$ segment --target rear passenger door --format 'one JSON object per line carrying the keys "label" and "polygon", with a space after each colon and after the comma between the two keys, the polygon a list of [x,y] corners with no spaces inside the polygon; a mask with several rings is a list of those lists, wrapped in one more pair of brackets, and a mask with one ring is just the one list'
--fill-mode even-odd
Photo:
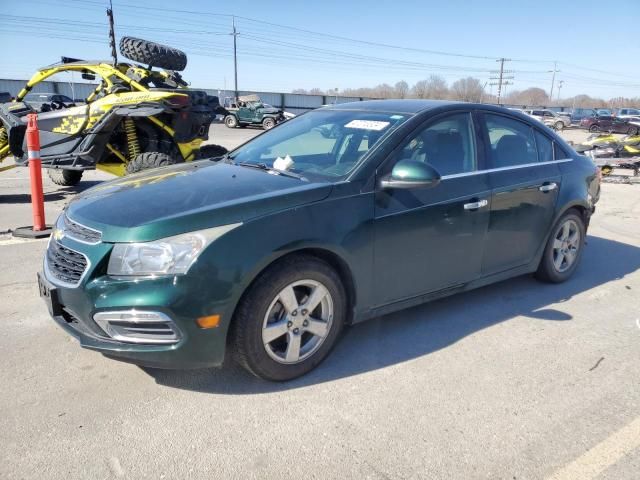
{"label": "rear passenger door", "polygon": [[489,181],[491,188],[491,210],[482,266],[483,277],[525,265],[533,260],[546,237],[552,220],[561,180],[560,170],[553,156],[553,142],[544,133],[524,122],[512,117],[500,114],[486,112],[481,115],[489,166]]}

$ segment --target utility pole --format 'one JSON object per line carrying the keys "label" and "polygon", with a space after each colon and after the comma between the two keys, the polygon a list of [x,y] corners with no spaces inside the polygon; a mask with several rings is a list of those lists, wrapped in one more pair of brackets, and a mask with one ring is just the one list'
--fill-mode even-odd
{"label": "utility pole", "polygon": [[111,49],[111,54],[114,66],[117,64],[117,55],[115,35],[114,26],[114,20],[112,4],[111,0],[110,1],[110,8],[107,9],[107,14],[109,22],[109,42]]}
{"label": "utility pole", "polygon": [[548,72],[548,73],[552,73],[552,77],[550,93],[549,99],[552,100],[553,96],[554,85],[555,81],[555,74],[561,71],[559,70],[557,70],[557,62],[554,62],[554,69],[549,71]]}
{"label": "utility pole", "polygon": [[558,90],[557,99],[560,100],[560,92],[564,82],[563,80],[560,80],[558,84]]}
{"label": "utility pole", "polygon": [[235,20],[235,16],[232,16],[232,31],[231,35],[233,36],[233,49],[234,67],[235,91],[234,92],[236,100],[238,96],[238,87],[237,64],[237,38],[238,32],[236,31]]}
{"label": "utility pole", "polygon": [[497,76],[490,77],[490,80],[497,80],[497,83],[490,83],[490,86],[497,85],[498,88],[497,93],[498,106],[501,104],[502,89],[508,85],[510,85],[514,82],[507,81],[514,79],[514,75],[506,75],[514,72],[511,70],[504,70],[504,63],[512,60],[505,58],[500,58],[495,61],[500,62],[500,69],[491,71],[490,73]]}

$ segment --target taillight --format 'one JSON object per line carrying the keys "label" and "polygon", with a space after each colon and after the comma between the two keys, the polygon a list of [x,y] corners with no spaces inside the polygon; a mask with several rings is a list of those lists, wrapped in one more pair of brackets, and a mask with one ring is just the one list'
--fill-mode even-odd
{"label": "taillight", "polygon": [[180,108],[178,107],[183,107],[188,105],[190,100],[188,95],[180,94],[176,94],[165,100],[166,102],[167,103],[173,107]]}

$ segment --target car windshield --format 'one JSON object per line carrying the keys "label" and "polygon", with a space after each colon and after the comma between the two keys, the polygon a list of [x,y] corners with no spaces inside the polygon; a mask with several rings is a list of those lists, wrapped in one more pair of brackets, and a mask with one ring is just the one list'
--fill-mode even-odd
{"label": "car windshield", "polygon": [[365,111],[342,111],[321,109],[306,114],[289,121],[247,143],[231,153],[228,157],[238,164],[261,165],[278,170],[284,170],[302,175],[310,179],[336,181],[341,179],[351,172],[365,155],[382,137],[402,124],[411,115]]}

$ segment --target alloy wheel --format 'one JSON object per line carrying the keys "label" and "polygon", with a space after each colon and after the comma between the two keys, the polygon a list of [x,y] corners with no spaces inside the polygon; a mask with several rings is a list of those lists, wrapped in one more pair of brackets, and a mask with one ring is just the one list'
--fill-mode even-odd
{"label": "alloy wheel", "polygon": [[562,273],[570,269],[575,262],[581,243],[581,232],[577,223],[572,219],[567,219],[558,230],[554,239],[553,246],[553,265],[557,272]]}
{"label": "alloy wheel", "polygon": [[318,281],[307,279],[294,282],[288,285],[278,293],[269,306],[263,322],[262,339],[265,350],[272,359],[281,364],[292,364],[301,362],[312,356],[320,347],[328,335],[332,327],[334,312],[333,300],[328,289]]}

